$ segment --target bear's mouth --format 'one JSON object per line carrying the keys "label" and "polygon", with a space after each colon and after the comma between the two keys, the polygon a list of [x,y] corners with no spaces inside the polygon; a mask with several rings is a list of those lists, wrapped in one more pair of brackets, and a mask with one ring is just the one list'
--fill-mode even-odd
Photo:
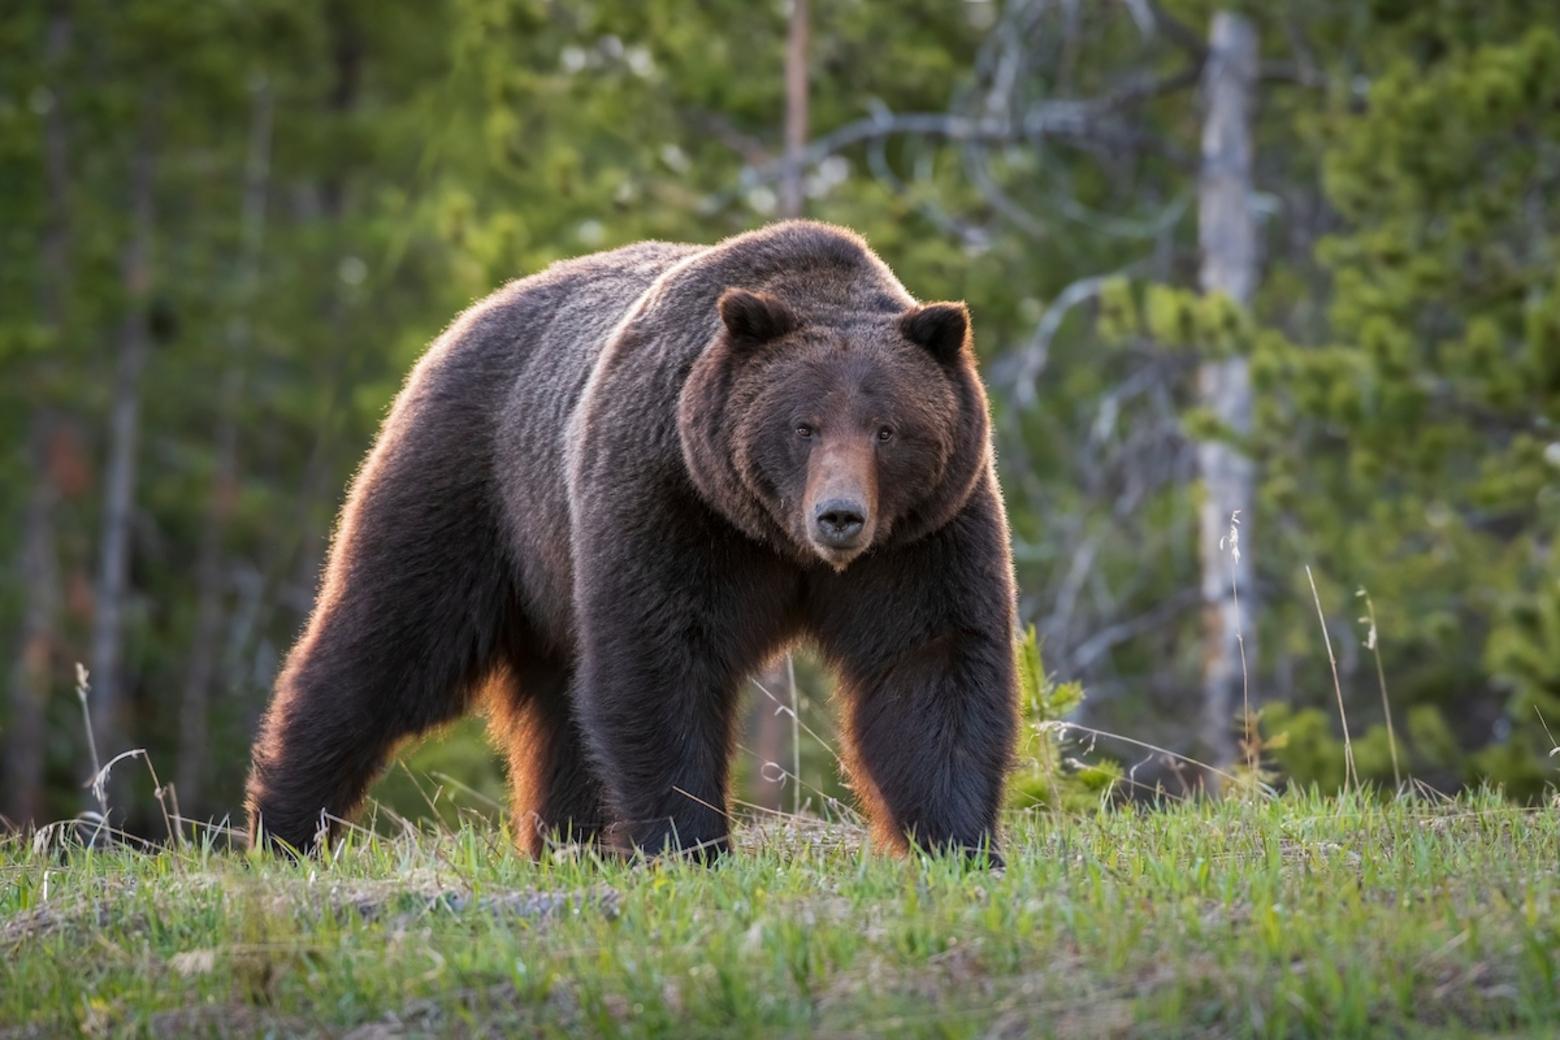
{"label": "bear's mouth", "polygon": [[871,543],[870,537],[864,537],[849,545],[834,545],[821,543],[815,538],[808,538],[808,545],[818,558],[837,572],[842,572],[869,548]]}
{"label": "bear's mouth", "polygon": [[822,560],[837,572],[843,572],[854,559],[857,553],[848,551],[825,549],[817,549],[818,554]]}

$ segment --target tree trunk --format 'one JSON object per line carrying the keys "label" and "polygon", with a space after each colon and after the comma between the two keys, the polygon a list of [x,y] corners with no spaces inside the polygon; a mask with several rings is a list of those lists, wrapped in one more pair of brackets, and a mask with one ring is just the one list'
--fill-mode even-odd
{"label": "tree trunk", "polygon": [[[782,809],[787,788],[796,794],[796,782],[780,776],[792,772],[795,755],[796,697],[789,655],[782,656],[756,680],[781,703],[760,692],[755,704],[751,730],[758,769],[752,792],[755,803],[769,809]],[[780,185],[780,215],[789,219],[802,216],[805,202],[804,171],[800,161],[808,141],[808,69],[809,13],[808,0],[792,0],[784,73],[786,106],[784,118],[785,174]]]}
{"label": "tree trunk", "polygon": [[[1256,230],[1250,207],[1252,157],[1251,122],[1258,65],[1258,41],[1254,24],[1243,15],[1221,10],[1213,18],[1204,77],[1206,114],[1202,137],[1199,200],[1200,281],[1203,292],[1223,294],[1242,306],[1249,304],[1257,278]],[[1205,642],[1203,684],[1203,738],[1214,765],[1227,765],[1236,757],[1233,736],[1237,707],[1243,702],[1250,647],[1252,594],[1249,557],[1233,552],[1228,536],[1234,515],[1238,514],[1243,533],[1250,533],[1254,492],[1254,467],[1241,448],[1220,439],[1199,443],[1196,454],[1204,492],[1199,511],[1199,540]],[[1251,383],[1245,357],[1206,361],[1198,368],[1197,398],[1231,435],[1244,437],[1251,429]]]}
{"label": "tree trunk", "polygon": [[[58,552],[54,532],[60,495],[51,461],[60,420],[48,399],[35,405],[28,428],[27,459],[31,482],[25,514],[20,567],[24,596],[19,648],[14,657],[11,685],[11,715],[5,748],[3,811],[19,826],[36,820],[42,810],[46,711],[56,653],[61,596]],[[47,27],[45,62],[50,88],[50,103],[42,118],[43,148],[47,218],[41,246],[40,312],[43,324],[55,337],[54,349],[59,350],[69,297],[68,152],[61,91],[66,78],[61,66],[70,47],[73,27],[68,6],[62,3],[55,8]],[[45,385],[44,395],[52,394],[53,386]]]}
{"label": "tree trunk", "polygon": [[228,327],[226,349],[217,407],[214,464],[206,518],[197,555],[197,608],[180,711],[180,737],[176,785],[181,811],[193,818],[201,817],[209,739],[210,692],[216,667],[223,616],[223,540],[237,492],[238,413],[242,396],[246,359],[251,337],[251,313],[257,290],[266,211],[273,101],[263,78],[252,86],[251,122],[241,208],[241,245],[235,277],[237,289],[235,310]]}
{"label": "tree trunk", "polygon": [[808,96],[809,0],[792,0],[784,74],[786,103],[784,128],[785,148],[785,175],[781,182],[780,215],[789,218],[801,217],[804,205],[804,171],[800,161],[806,147],[808,134]]}
{"label": "tree trunk", "polygon": [[39,406],[31,418],[27,449],[32,482],[26,507],[20,571],[24,592],[20,647],[13,664],[11,684],[11,715],[5,748],[4,812],[18,827],[36,821],[42,809],[46,704],[51,685],[60,601],[58,555],[53,532],[58,496],[48,462],[55,425],[53,413]]}
{"label": "tree trunk", "polygon": [[126,748],[126,723],[121,668],[122,641],[128,585],[139,434],[141,377],[148,357],[152,239],[155,220],[152,135],[156,120],[149,103],[136,136],[130,182],[130,230],[121,261],[121,279],[125,295],[125,311],[118,337],[118,355],[107,442],[108,447],[91,647],[91,676],[98,747],[105,762]]}

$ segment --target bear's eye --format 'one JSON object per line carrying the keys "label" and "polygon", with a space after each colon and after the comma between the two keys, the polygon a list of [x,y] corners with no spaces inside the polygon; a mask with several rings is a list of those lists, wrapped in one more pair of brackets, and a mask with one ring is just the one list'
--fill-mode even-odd
{"label": "bear's eye", "polygon": [[805,423],[797,424],[795,431],[798,436],[803,439],[811,439],[815,432],[812,426]]}
{"label": "bear's eye", "polygon": [[879,428],[877,432],[877,439],[883,443],[892,439],[894,435],[894,430],[890,427],[885,425]]}

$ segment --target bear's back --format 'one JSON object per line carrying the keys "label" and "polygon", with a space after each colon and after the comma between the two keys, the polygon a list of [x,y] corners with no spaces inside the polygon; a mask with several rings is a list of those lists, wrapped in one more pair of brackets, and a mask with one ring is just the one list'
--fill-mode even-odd
{"label": "bear's back", "polygon": [[596,362],[630,308],[668,268],[708,247],[651,241],[560,262],[535,275],[512,282],[484,302],[496,309],[496,331],[484,349],[502,353],[505,363],[503,398],[495,419],[495,480],[510,558],[519,572],[519,594],[532,623],[560,651],[572,642],[572,569],[569,550],[569,509],[565,477],[565,447],[572,418]]}

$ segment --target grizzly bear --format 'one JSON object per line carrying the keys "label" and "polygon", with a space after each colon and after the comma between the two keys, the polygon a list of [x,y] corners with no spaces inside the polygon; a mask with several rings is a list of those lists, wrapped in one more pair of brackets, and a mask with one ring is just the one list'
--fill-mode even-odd
{"label": "grizzly bear", "polygon": [[838,677],[847,770],[883,844],[995,856],[997,814],[1018,726],[1013,658],[1015,594],[1006,521],[994,470],[987,411],[963,303],[918,303],[855,233],[819,223],[790,221],[705,246],[648,242],[565,262],[504,287],[460,316],[414,368],[349,492],[308,627],[286,660],[254,751],[246,801],[252,839],[308,852],[351,812],[398,743],[483,704],[508,759],[519,842],[534,855],[557,835],[623,852],[719,855],[729,843],[728,776],[744,679],[795,641],[809,640]]}

